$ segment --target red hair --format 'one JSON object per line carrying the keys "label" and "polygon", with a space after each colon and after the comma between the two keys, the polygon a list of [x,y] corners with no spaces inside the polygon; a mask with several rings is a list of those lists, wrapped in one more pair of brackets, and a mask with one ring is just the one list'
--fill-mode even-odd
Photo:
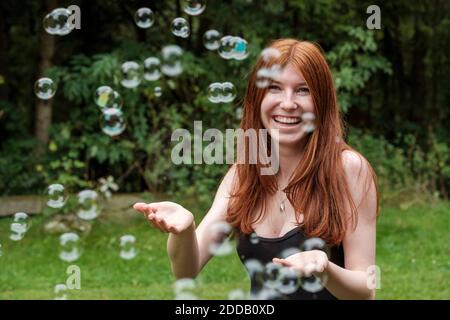
{"label": "red hair", "polygon": [[[315,130],[306,136],[304,156],[297,166],[287,186],[284,190],[296,213],[298,223],[300,212],[305,216],[301,225],[306,236],[321,238],[331,245],[336,245],[342,242],[347,230],[348,209],[350,208],[353,226],[356,225],[357,211],[351,196],[342,162],[342,151],[347,150],[356,151],[344,142],[343,135],[343,122],[338,108],[337,99],[330,69],[322,51],[319,46],[310,42],[291,39],[280,39],[271,43],[270,47],[275,49],[281,54],[277,57],[272,57],[267,61],[260,57],[250,73],[247,89],[243,102],[243,115],[240,126],[241,129],[264,129],[260,114],[261,103],[267,91],[267,88],[258,88],[256,84],[258,70],[263,67],[269,67],[277,64],[283,67],[289,64],[293,65],[303,76],[309,88],[315,108]],[[236,164],[236,175],[227,213],[227,222],[247,235],[253,231],[251,225],[266,216],[266,197],[274,194],[278,189],[276,177],[272,175],[260,175],[261,163],[249,164],[246,160],[246,164]],[[377,193],[377,211],[378,209],[378,191],[375,172],[367,161],[370,175],[373,179]],[[262,211],[254,213],[259,203]]]}

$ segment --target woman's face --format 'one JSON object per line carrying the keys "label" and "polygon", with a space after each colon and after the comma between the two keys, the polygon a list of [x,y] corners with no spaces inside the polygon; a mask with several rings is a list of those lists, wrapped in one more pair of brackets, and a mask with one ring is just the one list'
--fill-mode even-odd
{"label": "woman's face", "polygon": [[305,120],[302,124],[302,115],[306,113],[310,113],[314,114],[314,107],[309,88],[301,73],[292,65],[288,64],[268,87],[268,90],[263,99],[261,105],[261,117],[264,127],[270,131],[270,129],[279,129],[279,145],[297,145],[306,134],[305,129]]}

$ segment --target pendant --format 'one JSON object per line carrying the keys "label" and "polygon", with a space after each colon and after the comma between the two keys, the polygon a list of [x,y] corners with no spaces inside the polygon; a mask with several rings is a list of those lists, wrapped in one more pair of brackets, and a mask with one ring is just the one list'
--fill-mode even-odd
{"label": "pendant", "polygon": [[283,212],[285,211],[285,207],[284,202],[280,204],[280,211]]}

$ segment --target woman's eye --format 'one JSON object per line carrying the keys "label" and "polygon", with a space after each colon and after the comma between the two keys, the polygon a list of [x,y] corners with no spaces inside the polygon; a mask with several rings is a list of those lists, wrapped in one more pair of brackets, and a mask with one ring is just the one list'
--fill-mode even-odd
{"label": "woman's eye", "polygon": [[299,88],[297,91],[299,94],[304,95],[309,93],[309,88],[305,87],[301,87],[303,88]]}
{"label": "woman's eye", "polygon": [[270,85],[268,88],[269,90],[276,91],[280,89],[278,86],[274,85]]}

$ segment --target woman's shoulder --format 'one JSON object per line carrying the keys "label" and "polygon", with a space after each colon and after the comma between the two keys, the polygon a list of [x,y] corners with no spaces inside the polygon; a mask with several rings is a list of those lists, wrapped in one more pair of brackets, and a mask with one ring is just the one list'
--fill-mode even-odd
{"label": "woman's shoulder", "polygon": [[370,166],[367,160],[367,159],[358,152],[354,150],[346,149],[348,150],[343,150],[341,155],[342,157],[342,161],[343,167],[346,173],[347,174],[351,174],[351,175],[362,172],[363,171],[367,171]]}

